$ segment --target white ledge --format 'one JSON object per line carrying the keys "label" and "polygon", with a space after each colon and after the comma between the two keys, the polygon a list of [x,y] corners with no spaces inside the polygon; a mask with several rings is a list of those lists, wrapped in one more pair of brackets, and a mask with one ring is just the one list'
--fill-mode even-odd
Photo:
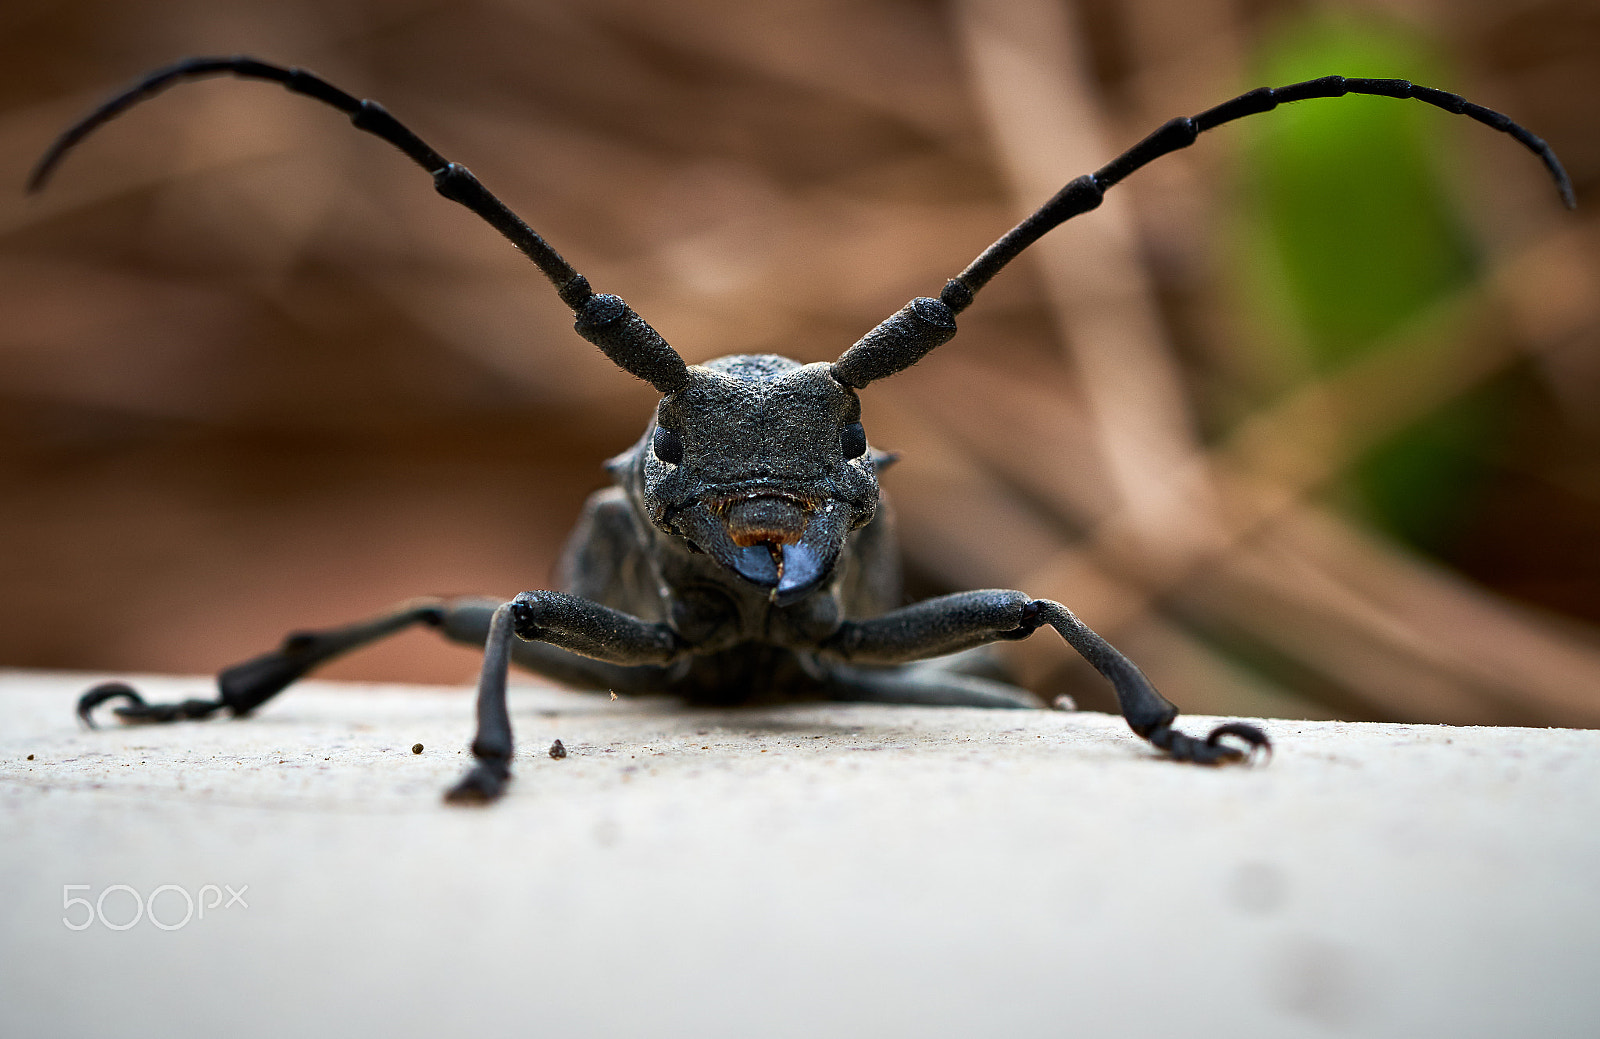
{"label": "white ledge", "polygon": [[[487,810],[447,809],[438,797],[465,767],[473,708],[469,690],[304,682],[247,719],[83,731],[72,714],[77,693],[105,677],[0,671],[0,1033],[7,1035],[482,1035],[619,1036],[1140,1036],[1589,1036],[1600,1016],[1600,732],[1263,720],[1277,753],[1264,767],[1205,769],[1161,761],[1115,717],[1092,714],[828,705],[717,712],[522,685],[511,692],[519,755],[510,794]],[[116,931],[157,888],[157,920],[172,925],[206,884],[248,889],[239,904],[165,931],[148,919]],[[154,701],[211,695],[207,679],[128,678]],[[63,898],[101,898],[101,920]],[[1202,735],[1216,719],[1186,717],[1187,730]],[[545,753],[559,737],[569,756]]]}

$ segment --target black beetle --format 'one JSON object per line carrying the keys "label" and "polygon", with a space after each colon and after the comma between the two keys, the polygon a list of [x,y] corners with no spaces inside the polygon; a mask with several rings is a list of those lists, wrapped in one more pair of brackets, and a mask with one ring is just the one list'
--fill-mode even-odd
{"label": "black beetle", "polygon": [[463,167],[446,160],[375,102],[357,99],[307,71],[237,56],[190,58],[145,77],[66,131],[36,166],[29,189],[39,188],[65,153],[99,125],[178,81],[222,74],[272,81],[345,111],[356,126],[393,144],[432,175],[438,192],[483,217],[537,264],[575,315],[575,329],[621,367],[664,394],[639,443],[608,463],[615,485],[592,496],[565,552],[563,591],[528,591],[509,601],[416,599],[374,619],[337,629],[292,634],[278,649],[220,672],[218,699],[151,705],[125,684],[109,683],[84,693],[77,710],[87,724],[99,704],[122,698],[116,713],[129,722],[246,714],[324,661],[414,624],[430,625],[451,639],[484,647],[473,769],[445,796],[456,803],[497,798],[510,776],[512,738],[504,691],[510,662],[578,687],[679,695],[692,703],[731,704],[757,696],[995,707],[1033,707],[1038,701],[960,652],[1051,626],[1112,683],[1131,729],[1175,760],[1205,764],[1241,761],[1271,743],[1257,727],[1235,721],[1197,740],[1172,727],[1178,713],[1134,665],[1059,603],[1004,590],[964,592],[903,606],[894,536],[880,505],[877,472],[891,460],[866,442],[857,390],[913,364],[956,334],[956,317],[999,270],[1050,229],[1099,205],[1105,191],[1153,159],[1191,144],[1201,131],[1293,101],[1357,94],[1416,99],[1510,134],[1543,159],[1569,208],[1572,185],[1548,145],[1509,118],[1453,94],[1399,80],[1326,77],[1282,87],[1253,90],[1190,118],[1175,118],[1094,173],[1076,178],[948,282],[938,298],[916,298],[829,363],[802,364],[774,355],[739,355],[691,366],[617,296],[594,293],[586,279]]}

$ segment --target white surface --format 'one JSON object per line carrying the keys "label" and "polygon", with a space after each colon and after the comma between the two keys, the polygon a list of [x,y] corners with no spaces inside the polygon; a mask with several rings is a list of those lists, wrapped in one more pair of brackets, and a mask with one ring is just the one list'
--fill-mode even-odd
{"label": "white surface", "polygon": [[[438,796],[465,765],[472,706],[467,691],[305,683],[247,720],[79,731],[71,711],[84,676],[0,673],[0,1036],[322,1036],[504,1034],[580,1036],[1139,1036],[1595,1036],[1600,1010],[1600,732],[1299,722],[1265,722],[1279,749],[1267,767],[1208,770],[1159,761],[1114,716],[832,705],[715,713],[524,686],[513,691],[518,777],[506,799],[487,810],[445,808]],[[163,885],[248,887],[245,902],[164,931],[145,918],[125,931],[63,924],[63,885],[91,901],[119,883],[147,896]],[[204,679],[135,682],[155,700],[207,693]],[[115,890],[101,904],[111,924],[133,916],[133,895]],[[185,897],[169,889],[155,901],[163,923],[182,920]],[[562,762],[544,753],[555,737],[570,750]]]}

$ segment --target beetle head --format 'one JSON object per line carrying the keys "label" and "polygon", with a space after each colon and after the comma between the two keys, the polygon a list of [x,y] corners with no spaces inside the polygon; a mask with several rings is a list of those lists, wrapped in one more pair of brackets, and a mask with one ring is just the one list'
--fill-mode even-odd
{"label": "beetle head", "polygon": [[855,391],[832,376],[829,364],[802,364],[774,355],[729,356],[689,368],[685,383],[662,399],[655,419],[638,445],[616,463],[636,473],[644,509],[655,527],[684,541],[747,581],[766,589],[780,606],[795,602],[822,585],[833,571],[847,534],[873,519],[878,501],[876,469],[888,460],[867,447]]}

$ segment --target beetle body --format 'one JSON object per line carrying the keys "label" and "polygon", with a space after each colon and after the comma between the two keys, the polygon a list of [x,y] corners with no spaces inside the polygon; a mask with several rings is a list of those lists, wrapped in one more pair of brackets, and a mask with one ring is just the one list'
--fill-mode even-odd
{"label": "beetle body", "polygon": [[1249,92],[1191,117],[1173,119],[1094,173],[1078,177],[951,279],[936,298],[915,298],[829,363],[802,364],[774,355],[737,355],[691,366],[617,296],[595,293],[586,279],[461,165],[448,161],[375,102],[359,99],[306,71],[238,56],[188,59],[150,74],[70,128],[41,159],[30,185],[39,188],[65,154],[97,126],[175,83],[219,74],[269,81],[338,109],[357,127],[396,147],[431,175],[438,193],[481,216],[534,262],[575,316],[574,329],[625,371],[652,384],[663,396],[640,441],[607,464],[615,485],[591,497],[564,556],[562,591],[527,591],[509,602],[484,599],[414,599],[382,615],[340,628],[293,634],[277,649],[220,672],[218,699],[151,705],[120,682],[96,687],[79,699],[80,718],[112,699],[124,721],[164,721],[249,712],[323,662],[412,625],[430,625],[450,639],[483,647],[473,767],[446,795],[454,803],[481,803],[501,795],[511,774],[513,746],[505,677],[512,662],[578,687],[671,694],[709,705],[795,698],[1003,707],[1037,706],[1034,696],[999,680],[963,651],[1051,627],[1110,681],[1131,729],[1174,760],[1203,764],[1241,761],[1271,744],[1253,724],[1224,723],[1201,741],[1173,727],[1178,712],[1135,666],[1061,604],[1006,590],[972,591],[903,605],[897,549],[876,476],[892,459],[868,446],[858,391],[913,364],[956,335],[956,317],[1006,264],[1055,226],[1097,207],[1108,190],[1151,161],[1193,143],[1200,133],[1288,102],[1357,94],[1414,99],[1507,133],[1542,159],[1570,207],[1572,186],[1548,145],[1508,118],[1451,93],[1396,80],[1325,78]]}
{"label": "beetle body", "polygon": [[[833,380],[825,366],[766,355],[725,357],[691,369],[693,384],[664,402],[640,441],[608,464],[616,485],[591,497],[563,557],[564,590],[643,620],[668,624],[691,652],[674,666],[637,669],[623,684],[634,691],[669,691],[695,702],[726,704],[760,699],[869,697],[873,680],[890,678],[843,665],[829,655],[829,645],[846,620],[881,616],[904,602],[892,525],[875,476],[891,459],[867,447],[855,392]],[[927,702],[962,702],[992,706],[1032,706],[1038,702],[1027,692],[951,668],[927,669],[921,693]]]}
{"label": "beetle body", "polygon": [[[562,556],[560,593],[672,631],[678,654],[671,663],[609,665],[541,639],[536,621],[523,621],[511,650],[513,662],[566,682],[638,693],[670,693],[692,702],[717,705],[793,699],[876,699],[997,707],[1039,706],[1032,694],[994,679],[983,660],[942,660],[909,673],[896,666],[861,667],[843,663],[839,637],[849,621],[880,617],[904,602],[894,531],[875,476],[891,459],[866,445],[856,394],[820,364],[805,365],[774,355],[739,355],[691,367],[687,386],[665,399],[639,442],[607,464],[615,485],[591,496]],[[439,601],[423,619],[462,643],[483,644],[497,602],[490,600]]]}

